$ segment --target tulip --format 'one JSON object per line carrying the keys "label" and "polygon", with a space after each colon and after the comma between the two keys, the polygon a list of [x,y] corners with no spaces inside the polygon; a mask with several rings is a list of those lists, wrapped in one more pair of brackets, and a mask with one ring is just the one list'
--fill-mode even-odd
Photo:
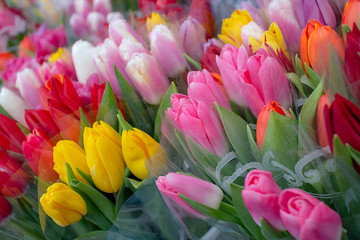
{"label": "tulip", "polygon": [[20,57],[31,57],[33,53],[34,55],[35,49],[33,45],[28,36],[25,36],[21,41],[19,44],[19,46],[18,53]]}
{"label": "tulip", "polygon": [[25,119],[30,129],[31,130],[36,129],[34,128],[39,129],[43,132],[50,137],[52,137],[58,134],[59,134],[60,131],[51,116],[50,112],[46,110],[26,110],[25,113]]}
{"label": "tulip", "polygon": [[48,187],[46,194],[45,192],[40,199],[40,203],[46,214],[52,218],[54,222],[60,226],[64,227],[72,223],[75,223],[81,220],[82,216],[87,214],[87,207],[85,202],[79,194],[66,185],[62,183],[56,183]]}
{"label": "tulip", "polygon": [[122,139],[122,138],[120,134],[108,124],[100,120],[100,124],[97,122],[96,121],[93,125],[93,130],[94,130],[99,134],[105,137],[109,140],[110,140],[114,143],[119,147],[122,148],[122,143],[121,145]]}
{"label": "tulip", "polygon": [[69,164],[73,170],[76,177],[79,181],[86,182],[86,180],[80,175],[76,169],[79,168],[83,172],[90,175],[90,172],[87,163],[85,152],[76,142],[68,140],[60,140],[53,149],[54,170],[58,173],[61,180],[66,183],[69,184],[65,162]]}
{"label": "tulip", "polygon": [[166,24],[164,20],[160,15],[161,14],[155,13],[157,12],[152,12],[151,17],[148,17],[146,21],[146,24],[148,33],[150,33],[155,27],[157,25],[161,24],[166,25]]}
{"label": "tulip", "polygon": [[328,140],[332,153],[333,151],[333,135],[337,134],[340,139],[344,144],[348,144],[352,147],[358,151],[360,151],[360,134],[359,136],[360,128],[360,109],[353,103],[339,94],[335,94],[335,99],[330,106],[325,106],[324,112],[326,129],[327,133]]}
{"label": "tulip", "polygon": [[86,127],[84,131],[84,146],[86,154],[86,159],[92,179],[97,188],[108,193],[113,193],[118,191],[122,185],[125,168],[124,160],[119,140],[119,136],[114,133],[104,122],[101,122],[101,126],[94,124],[94,128],[90,128]]}
{"label": "tulip", "polygon": [[142,180],[150,177],[149,173],[145,166],[146,161],[151,158],[158,154],[162,155],[163,153],[162,149],[159,145],[154,139],[144,132],[138,129],[134,128],[135,130],[123,131],[122,136],[122,143],[123,149],[124,159],[128,167],[133,174],[138,178]]}
{"label": "tulip", "polygon": [[112,39],[119,45],[120,45],[124,37],[125,38],[135,39],[139,42],[143,44],[143,46],[146,46],[145,42],[143,40],[132,28],[124,19],[120,19],[110,23],[109,28],[109,34]]}
{"label": "tulip", "polygon": [[92,6],[89,1],[85,0],[75,0],[74,3],[75,12],[79,14],[83,17],[85,17],[91,12],[92,8]]}
{"label": "tulip", "polygon": [[342,17],[342,23],[343,25],[347,25],[353,32],[354,29],[354,23],[357,27],[358,26],[359,20],[360,2],[359,0],[348,0],[345,6]]}
{"label": "tulip", "polygon": [[1,205],[0,212],[0,227],[4,221],[9,217],[12,212],[12,206],[6,198],[0,195],[0,207]]}
{"label": "tulip", "polygon": [[134,85],[146,102],[150,103],[155,105],[160,103],[169,86],[169,82],[156,61],[154,57],[145,53],[135,53],[127,64],[125,69]]}
{"label": "tulip", "polygon": [[241,37],[243,44],[249,51],[250,52],[255,52],[255,49],[254,49],[249,46],[251,46],[250,42],[256,40],[258,43],[261,39],[262,35],[264,31],[264,29],[260,27],[257,23],[253,22],[250,22],[244,26],[243,27],[241,31]]}
{"label": "tulip", "polygon": [[239,47],[242,45],[241,32],[243,26],[244,26],[253,20],[250,15],[245,8],[243,11],[239,10],[236,10],[232,13],[231,18],[223,19],[223,22],[221,30],[221,34],[217,36],[225,43],[231,44],[237,47]]}
{"label": "tulip", "polygon": [[206,32],[204,28],[195,18],[189,17],[181,24],[180,31],[180,41],[182,44],[186,54],[196,61],[201,61],[201,60],[203,53],[203,46],[206,42]]}
{"label": "tulip", "polygon": [[200,213],[194,209],[183,200],[178,194],[181,194],[211,208],[217,209],[219,208],[223,198],[223,194],[220,188],[213,184],[195,177],[190,176],[182,174],[169,172],[166,176],[161,176],[157,179],[156,184],[159,191],[164,195],[171,199],[177,204],[189,212],[199,217]]}
{"label": "tulip", "polygon": [[77,40],[79,41],[75,42],[72,48],[72,56],[75,69],[78,80],[81,83],[86,84],[90,76],[94,74],[98,74],[98,71],[94,62],[93,61],[92,57],[95,51],[95,47],[90,43],[86,41],[81,40]]}
{"label": "tulip", "polygon": [[203,70],[202,72],[196,71],[189,72],[187,79],[188,85],[188,94],[189,98],[198,101],[202,101],[209,106],[215,107],[214,102],[228,109],[231,109],[230,105],[227,99],[221,91],[217,84],[215,82],[213,78],[207,70]]}
{"label": "tulip", "polygon": [[23,194],[27,188],[29,180],[29,176],[23,169],[19,163],[5,152],[1,150],[0,151],[0,194],[6,197],[11,197],[16,198]]}
{"label": "tulip", "polygon": [[130,61],[134,53],[143,53],[150,54],[150,52],[146,49],[142,43],[133,38],[124,37],[122,41],[119,46],[119,53],[122,60],[125,65]]}
{"label": "tulip", "polygon": [[159,24],[151,31],[149,35],[151,48],[151,51],[158,62],[163,68],[166,75],[172,77],[177,75],[185,71],[186,66],[186,62],[183,53],[170,29],[165,25]]}
{"label": "tulip", "polygon": [[336,240],[341,239],[342,231],[342,225],[340,216],[337,213],[324,203],[307,193],[299,189],[286,189],[279,195],[280,214],[282,221],[286,228],[296,239],[301,240],[319,239],[320,240]]}
{"label": "tulip", "polygon": [[324,74],[326,72],[328,73],[330,69],[330,53],[329,44],[331,44],[338,56],[342,59],[344,59],[344,45],[342,40],[338,34],[328,26],[324,26],[316,20],[310,20],[310,21],[303,30],[301,35],[300,44],[300,49],[301,59],[304,65],[305,63],[313,69],[317,73],[320,75]]}
{"label": "tulip", "polygon": [[106,18],[103,14],[96,12],[92,12],[87,15],[86,22],[90,32],[96,36],[97,37],[93,39],[93,41],[95,44],[99,43],[103,41],[103,39],[107,37],[107,31],[106,24],[107,26]]}
{"label": "tulip", "polygon": [[[268,22],[268,20],[264,18],[269,18],[267,11],[262,11],[265,10],[263,6],[262,8],[259,3],[259,1],[257,1],[258,8],[253,5],[248,1],[242,1],[240,5],[240,9],[242,10],[246,9],[247,11],[250,15],[255,23],[257,23],[260,27],[264,29],[268,27],[267,20]],[[270,2],[268,1],[267,1],[268,3]]]}
{"label": "tulip", "polygon": [[166,114],[172,121],[175,127],[183,133],[186,138],[189,137],[194,141],[207,150],[219,156],[223,156],[228,153],[228,144],[227,139],[219,118],[215,112],[211,109],[210,105],[200,101],[198,102],[187,97],[187,96],[180,94],[173,94],[171,97],[171,102],[172,108],[168,108]]}
{"label": "tulip", "polygon": [[29,107],[34,108],[38,107],[40,104],[40,100],[39,96],[38,89],[41,85],[41,83],[37,76],[36,76],[34,71],[31,69],[27,68],[17,73],[16,84],[15,86],[19,89],[21,95]]}
{"label": "tulip", "polygon": [[18,126],[16,121],[2,114],[0,114],[0,148],[5,151],[9,150],[13,152],[20,153],[22,153],[21,145],[24,140],[25,140],[25,136],[24,134]]}
{"label": "tulip", "polygon": [[0,71],[5,71],[6,69],[6,64],[8,60],[15,58],[15,57],[12,53],[8,52],[1,52],[0,55]]}
{"label": "tulip", "polygon": [[25,108],[27,107],[24,101],[15,93],[11,90],[5,87],[2,87],[0,91],[0,104],[5,110],[8,113],[17,121],[24,126],[28,126],[27,125],[24,118]]}
{"label": "tulip", "polygon": [[214,36],[215,30],[215,25],[211,7],[209,0],[193,0],[191,3],[189,12],[189,16],[195,18],[198,22],[202,24],[202,25],[206,31],[206,39],[208,39]]}
{"label": "tulip", "polygon": [[93,7],[94,11],[98,12],[104,15],[107,15],[112,9],[111,0],[94,0],[93,3]]}
{"label": "tulip", "polygon": [[0,24],[0,31],[2,35],[8,35],[12,37],[16,36],[20,33],[25,32],[26,28],[26,24],[25,20],[18,15],[8,9],[4,8],[0,9],[0,17],[2,20]]}
{"label": "tulip", "polygon": [[39,178],[44,180],[47,182],[52,182],[56,181],[59,177],[57,173],[54,169],[53,154],[53,149],[54,145],[45,133],[38,129],[34,129],[31,133],[27,135],[25,140],[22,144],[22,150],[25,158],[27,162],[33,171]]}
{"label": "tulip", "polygon": [[272,173],[267,171],[261,170],[251,170],[247,175],[245,179],[244,189],[242,192],[242,196],[246,207],[249,211],[255,222],[259,225],[261,225],[261,218],[265,219],[270,225],[276,229],[281,231],[286,230],[280,218],[280,208],[278,204],[279,195],[281,192],[281,190],[272,177]]}
{"label": "tulip", "polygon": [[69,23],[71,27],[71,28],[77,37],[79,38],[85,35],[89,32],[89,28],[88,28],[86,20],[79,14],[78,13],[74,13],[70,18]]}
{"label": "tulip", "polygon": [[220,71],[216,63],[216,56],[219,56],[221,52],[221,48],[218,46],[214,44],[210,44],[210,46],[206,48],[205,52],[202,57],[201,61],[201,65],[202,69],[205,69],[211,73],[215,73],[220,74]]}
{"label": "tulip", "polygon": [[18,58],[14,58],[7,60],[5,70],[1,75],[7,87],[11,88],[15,87],[16,81],[16,77],[17,73],[27,68],[35,69],[39,67],[39,64],[34,57],[19,57]]}
{"label": "tulip", "polygon": [[329,146],[325,123],[324,108],[330,105],[330,101],[328,95],[328,94],[322,96],[319,101],[317,111],[317,133],[318,141],[320,146],[323,147]]}
{"label": "tulip", "polygon": [[257,119],[256,136],[257,143],[260,149],[262,149],[263,143],[265,138],[267,126],[270,116],[270,111],[273,111],[280,114],[284,116],[289,116],[291,117],[290,113],[283,108],[282,108],[278,102],[274,101],[271,101],[263,107],[260,112]]}

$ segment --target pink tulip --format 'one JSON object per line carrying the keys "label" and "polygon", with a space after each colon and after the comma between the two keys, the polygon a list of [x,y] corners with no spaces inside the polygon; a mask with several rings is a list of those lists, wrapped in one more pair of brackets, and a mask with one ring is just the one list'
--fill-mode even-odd
{"label": "pink tulip", "polygon": [[142,43],[131,37],[124,37],[121,42],[118,49],[122,62],[126,65],[131,59],[134,53],[145,53],[150,55],[150,52],[144,47]]}
{"label": "pink tulip", "polygon": [[199,217],[200,213],[188,205],[178,194],[182,194],[187,197],[195,201],[212,208],[218,209],[221,203],[223,198],[223,194],[220,188],[213,184],[197,178],[186,175],[175,173],[170,172],[165,176],[160,176],[156,182],[157,187],[162,194],[170,198],[177,204],[189,212]]}
{"label": "pink tulip", "polygon": [[85,35],[89,32],[89,29],[87,25],[86,21],[80,14],[76,13],[75,12],[72,16],[71,14],[70,20],[69,22],[72,29],[77,37],[81,37]]}
{"label": "pink tulip", "polygon": [[100,43],[101,42],[106,38],[108,33],[107,28],[107,24],[106,17],[100,13],[96,12],[92,12],[88,14],[86,19],[87,25],[90,31],[93,35],[93,40],[94,44]]}
{"label": "pink tulip", "polygon": [[171,97],[171,102],[172,108],[168,108],[166,114],[168,118],[170,118],[176,128],[183,133],[185,137],[189,137],[198,144],[207,150],[219,156],[223,156],[228,153],[228,149],[229,147],[225,133],[218,116],[210,107],[210,105],[200,101],[198,102],[189,98],[185,95],[179,94],[173,94]]}
{"label": "pink tulip", "polygon": [[262,170],[253,170],[248,173],[245,179],[244,190],[242,191],[242,195],[245,205],[249,211],[255,222],[260,225],[261,218],[265,219],[270,225],[276,229],[281,231],[286,230],[280,218],[280,208],[278,204],[279,194],[281,193],[281,189],[279,187],[275,182],[272,177],[272,173]]}
{"label": "pink tulip", "polygon": [[94,0],[93,3],[93,10],[100,13],[104,15],[106,15],[111,12],[112,9],[111,0]]}
{"label": "pink tulip", "polygon": [[15,87],[16,81],[17,73],[27,68],[34,69],[35,69],[40,66],[39,65],[35,58],[25,57],[21,57],[17,58],[12,58],[8,60],[7,61],[5,65],[5,71],[1,73],[2,79],[3,77],[4,82],[7,87],[11,88]]}
{"label": "pink tulip", "polygon": [[241,4],[240,10],[246,9],[247,11],[250,15],[255,23],[257,23],[262,29],[266,29],[268,28],[268,24],[266,22],[264,18],[265,17],[263,12],[262,12],[260,8],[257,8],[252,5],[247,1],[242,1]]}
{"label": "pink tulip", "polygon": [[216,83],[213,78],[207,70],[203,70],[202,72],[198,71],[190,71],[187,77],[188,87],[188,94],[189,98],[197,101],[201,101],[211,107],[215,108],[214,102],[230,110],[231,108],[229,103],[227,99],[222,92],[219,87]]}
{"label": "pink tulip", "polygon": [[1,18],[0,27],[0,35],[7,35],[11,37],[14,37],[23,32],[26,30],[26,24],[25,20],[16,14],[11,11],[7,9],[0,9],[0,20]]}
{"label": "pink tulip", "polygon": [[122,40],[122,39],[127,37],[130,38],[134,38],[145,46],[146,46],[145,42],[144,41],[132,28],[124,19],[119,19],[115,21],[110,23],[109,28],[109,34],[112,39],[119,45],[121,44]]}
{"label": "pink tulip", "polygon": [[74,0],[74,4],[75,12],[79,14],[84,18],[89,14],[92,9],[92,7],[91,3],[87,0]]}
{"label": "pink tulip", "polygon": [[16,84],[16,86],[19,90],[21,95],[29,107],[34,108],[38,107],[40,104],[40,99],[38,91],[38,88],[42,85],[39,79],[33,70],[29,68],[27,68],[17,73]]}
{"label": "pink tulip", "polygon": [[163,68],[166,75],[170,77],[175,76],[185,71],[186,66],[186,62],[182,50],[178,44],[174,36],[170,30],[166,25],[159,24],[151,31],[149,35],[150,39],[151,51],[159,63]]}
{"label": "pink tulip", "polygon": [[280,214],[282,221],[289,232],[298,240],[311,240],[315,239],[322,240],[337,240],[341,239],[342,231],[342,225],[340,216],[337,213],[324,203],[307,193],[299,189],[286,189],[279,195]]}
{"label": "pink tulip", "polygon": [[135,53],[127,64],[125,69],[132,82],[143,98],[147,102],[151,104],[158,104],[160,103],[170,84],[154,57],[145,53]]}
{"label": "pink tulip", "polygon": [[189,17],[182,23],[182,24],[180,28],[180,40],[183,45],[186,54],[196,61],[200,62],[203,54],[203,46],[206,42],[206,32],[204,28],[195,18]]}

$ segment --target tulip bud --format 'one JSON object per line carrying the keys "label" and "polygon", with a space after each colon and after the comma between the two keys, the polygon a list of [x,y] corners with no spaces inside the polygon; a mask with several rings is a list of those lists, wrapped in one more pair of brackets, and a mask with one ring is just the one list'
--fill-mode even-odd
{"label": "tulip bud", "polygon": [[330,101],[328,95],[328,94],[322,96],[319,101],[317,111],[317,131],[318,141],[320,146],[323,147],[329,146],[328,138],[327,136],[325,123],[324,108],[330,105]]}
{"label": "tulip bud", "polygon": [[356,0],[348,0],[345,6],[342,17],[342,23],[343,25],[347,25],[350,29],[350,30],[354,30],[354,23],[357,27],[358,26],[359,20],[360,2],[360,1]]}
{"label": "tulip bud", "polygon": [[80,175],[76,169],[78,168],[85,173],[89,175],[90,173],[86,160],[85,152],[76,142],[68,140],[60,140],[53,149],[53,153],[54,169],[59,175],[60,179],[67,184],[69,184],[65,162],[70,165],[75,175],[78,180],[86,183],[86,180]]}
{"label": "tulip bud", "polygon": [[213,184],[197,178],[182,174],[169,172],[166,176],[161,176],[157,179],[156,183],[157,187],[161,193],[171,199],[180,206],[189,212],[195,215],[200,216],[199,212],[194,209],[183,200],[179,195],[179,193],[193,200],[198,202],[211,208],[218,209],[222,201],[223,197],[223,193],[219,187]]}
{"label": "tulip bud", "polygon": [[256,133],[256,137],[257,143],[260,149],[262,149],[263,143],[265,138],[267,126],[270,116],[270,112],[273,111],[280,114],[284,116],[291,116],[288,111],[281,107],[279,103],[275,101],[271,101],[263,107],[260,112],[257,119]]}
{"label": "tulip bud", "polygon": [[52,218],[54,222],[60,226],[64,227],[72,223],[75,223],[81,220],[82,216],[87,214],[87,207],[85,202],[79,194],[66,185],[62,183],[56,183],[48,187],[46,194],[45,192],[40,199],[40,202],[46,214]]}
{"label": "tulip bud", "polygon": [[156,59],[163,68],[167,76],[175,76],[185,71],[186,66],[186,62],[183,53],[175,39],[175,38],[167,26],[162,24],[159,24],[152,30],[149,36],[150,38],[151,51]]}
{"label": "tulip bud", "polygon": [[111,130],[107,123],[101,122],[99,126],[96,122],[92,128],[86,127],[84,131],[84,146],[86,154],[86,158],[87,164],[90,170],[90,173],[96,187],[105,192],[109,193],[113,193],[118,191],[122,185],[125,169],[125,165],[119,138],[118,134],[114,132],[116,130]]}
{"label": "tulip bud", "polygon": [[12,212],[12,206],[6,198],[1,195],[0,196],[0,207],[1,205],[0,212],[0,226],[1,226],[5,219],[9,218],[8,217]]}
{"label": "tulip bud", "polygon": [[26,105],[26,103],[15,93],[9,89],[5,87],[2,87],[0,91],[0,104],[5,110],[7,112],[17,121],[22,124],[22,125],[27,127],[27,125],[25,121],[24,116]]}
{"label": "tulip bud", "polygon": [[148,170],[146,168],[146,164],[145,164],[147,160],[153,157],[157,154],[164,154],[164,153],[160,145],[154,139],[144,132],[138,129],[134,128],[135,130],[123,131],[122,136],[122,143],[123,149],[124,159],[128,167],[133,174],[138,178],[143,180],[150,177]]}
{"label": "tulip bud", "polygon": [[136,88],[144,99],[147,102],[155,105],[160,103],[169,86],[169,82],[156,61],[154,57],[145,53],[134,53],[131,59],[128,63],[126,67],[126,71]]}
{"label": "tulip bud", "polygon": [[38,107],[40,104],[40,100],[39,96],[38,89],[41,85],[40,81],[33,70],[29,68],[27,68],[17,73],[16,83],[15,85],[17,89],[19,89],[21,95],[29,107],[34,108]]}

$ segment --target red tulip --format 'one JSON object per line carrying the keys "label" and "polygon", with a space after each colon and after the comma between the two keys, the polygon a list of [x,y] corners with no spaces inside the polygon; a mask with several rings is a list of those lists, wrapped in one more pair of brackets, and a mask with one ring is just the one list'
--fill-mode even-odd
{"label": "red tulip", "polygon": [[358,0],[349,0],[346,4],[344,8],[342,19],[342,23],[343,25],[347,25],[351,30],[354,30],[354,23],[357,27],[359,21],[360,3],[360,1]]}
{"label": "red tulip", "polygon": [[217,65],[216,60],[216,56],[219,56],[221,52],[221,48],[213,44],[211,44],[206,50],[206,51],[202,57],[201,62],[202,68],[205,69],[211,73],[215,73],[220,74],[220,71],[218,66]]}
{"label": "red tulip", "polygon": [[24,140],[25,140],[25,136],[19,127],[16,121],[4,115],[0,114],[0,147],[3,151],[8,150],[19,153],[22,153],[21,145]]}
{"label": "red tulip", "polygon": [[23,194],[27,187],[28,186],[29,176],[23,169],[19,163],[5,152],[0,150],[0,192],[3,196],[10,197],[18,197]]}
{"label": "red tulip", "polygon": [[45,110],[25,110],[25,119],[27,123],[31,130],[35,129],[39,129],[46,134],[51,137],[56,135],[59,134],[60,130],[59,129],[55,123],[49,111]]}
{"label": "red tulip", "polygon": [[4,220],[11,214],[12,210],[12,206],[7,199],[0,195],[0,225],[1,225]]}
{"label": "red tulip", "polygon": [[189,15],[197,20],[202,24],[206,31],[206,38],[208,39],[214,36],[215,30],[214,18],[212,12],[209,0],[193,0],[190,7]]}

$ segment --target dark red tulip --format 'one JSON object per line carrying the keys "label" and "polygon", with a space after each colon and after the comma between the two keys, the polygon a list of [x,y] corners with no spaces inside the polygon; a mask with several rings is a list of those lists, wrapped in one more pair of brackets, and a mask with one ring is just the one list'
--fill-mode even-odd
{"label": "dark red tulip", "polygon": [[221,48],[213,44],[211,44],[206,50],[201,60],[201,62],[202,68],[207,70],[211,73],[215,73],[220,74],[220,71],[217,65],[216,60],[216,56],[220,55],[221,51]]}
{"label": "dark red tulip", "polygon": [[0,195],[0,226],[4,220],[11,214],[12,210],[12,206],[6,198]]}
{"label": "dark red tulip", "polygon": [[0,114],[0,148],[4,150],[9,150],[18,153],[22,153],[21,143],[25,140],[25,136],[19,127],[16,121],[4,115]]}

